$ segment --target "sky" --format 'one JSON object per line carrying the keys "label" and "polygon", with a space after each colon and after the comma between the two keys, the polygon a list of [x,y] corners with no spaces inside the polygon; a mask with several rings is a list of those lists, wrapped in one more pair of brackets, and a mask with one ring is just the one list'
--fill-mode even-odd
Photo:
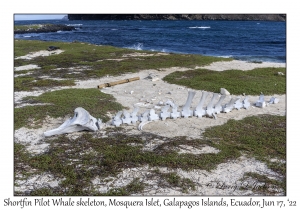
{"label": "sky", "polygon": [[37,14],[15,14],[14,16],[14,20],[41,20],[58,19],[62,19],[66,14]]}

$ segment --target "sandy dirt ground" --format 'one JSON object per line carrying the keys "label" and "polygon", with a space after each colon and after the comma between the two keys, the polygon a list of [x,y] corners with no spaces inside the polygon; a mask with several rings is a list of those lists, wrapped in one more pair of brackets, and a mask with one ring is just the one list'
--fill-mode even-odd
{"label": "sandy dirt ground", "polygon": [[[111,182],[105,182],[96,177],[93,181],[94,186],[101,192],[107,192],[110,188],[126,186],[131,181],[135,178],[139,178],[149,185],[141,195],[254,195],[252,189],[242,190],[232,187],[235,186],[242,186],[245,184],[238,181],[247,172],[256,172],[267,176],[272,179],[276,179],[280,176],[269,169],[265,164],[254,159],[250,159],[242,156],[239,159],[220,164],[216,169],[210,172],[201,170],[194,170],[189,172],[179,169],[175,170],[171,170],[164,168],[159,169],[163,172],[176,172],[181,178],[189,178],[196,181],[197,185],[195,191],[191,191],[187,194],[182,193],[180,189],[161,187],[157,178],[147,179],[147,174],[149,174],[151,169],[148,165],[140,168],[124,168],[124,171],[116,177],[110,177]],[[190,69],[173,67],[168,69],[154,70],[150,69],[136,73],[132,73],[114,77],[110,76],[86,81],[77,81],[75,86],[70,88],[97,88],[98,85],[127,78],[140,77],[140,80],[101,89],[102,92],[113,95],[119,103],[128,108],[128,112],[133,111],[134,106],[139,106],[139,114],[150,109],[155,109],[158,114],[166,101],[170,100],[179,106],[179,112],[187,99],[188,93],[191,89],[181,86],[167,83],[162,80],[163,77],[175,71],[185,71]],[[146,124],[143,128],[143,131],[138,130],[138,124],[134,125],[120,125],[130,134],[140,134],[144,131],[166,137],[183,136],[187,136],[191,139],[199,138],[205,129],[212,126],[221,125],[225,123],[230,119],[240,120],[248,116],[263,114],[282,115],[286,115],[286,95],[273,95],[265,96],[265,101],[269,101],[274,96],[279,99],[279,103],[275,104],[270,104],[263,108],[254,107],[254,103],[258,100],[259,96],[248,95],[251,105],[249,109],[234,110],[228,113],[222,113],[218,114],[216,119],[206,117],[200,118],[195,117],[160,120]],[[47,151],[48,145],[44,141],[43,132],[56,128],[66,120],[66,115],[58,119],[49,118],[45,120],[42,128],[36,129],[21,128],[15,131],[15,142],[23,143],[27,145],[27,149],[34,154],[38,154]],[[203,68],[219,71],[230,69],[250,70],[254,68],[265,67],[285,67],[285,64],[273,63],[250,63],[236,60],[229,62],[217,62]],[[52,185],[57,186],[60,180],[56,180],[51,174],[40,174],[23,181],[15,180],[20,186],[15,188],[15,190],[25,191],[38,187]],[[27,92],[23,91],[21,92],[15,92],[15,103],[19,106],[26,106],[26,104],[22,104],[21,99],[26,96],[31,95],[38,96],[46,91],[39,91]],[[180,150],[181,153],[188,152],[196,154],[205,153],[217,153],[218,149],[207,147],[200,149],[187,147]],[[202,90],[191,90],[197,92],[192,102],[192,110],[196,107],[200,100],[202,94]],[[145,145],[145,149],[151,150],[162,142],[154,139],[150,145]],[[226,97],[222,104],[226,103],[233,97],[246,98],[242,95],[238,96],[231,95]],[[210,93],[204,105],[207,105],[211,98],[213,93]],[[71,137],[80,135],[80,133],[67,134]],[[277,189],[276,194],[281,195],[283,190]],[[223,188],[217,187],[218,183],[224,183]],[[255,180],[247,180],[249,186]],[[149,75],[155,75],[154,79],[149,79]],[[108,121],[106,127],[111,126]],[[101,116],[93,116],[97,118],[101,118]]]}

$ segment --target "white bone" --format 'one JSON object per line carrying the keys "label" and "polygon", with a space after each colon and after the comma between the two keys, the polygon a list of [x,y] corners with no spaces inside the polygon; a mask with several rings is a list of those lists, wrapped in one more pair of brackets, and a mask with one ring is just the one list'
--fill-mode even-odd
{"label": "white bone", "polygon": [[214,110],[216,114],[218,114],[222,111],[222,107],[221,103],[222,103],[226,96],[227,95],[221,95],[220,99],[219,100],[215,106],[214,105]]}
{"label": "white bone", "polygon": [[243,103],[239,100],[241,99],[239,97],[238,100],[234,103],[233,107],[234,105],[234,108],[238,110],[242,108],[243,107]]}
{"label": "white bone", "polygon": [[243,106],[246,110],[247,109],[250,107],[250,102],[248,101],[248,97],[247,95],[243,101]]}
{"label": "white bone", "polygon": [[176,106],[171,100],[169,100],[165,102],[165,105],[169,105],[173,108]]}
{"label": "white bone", "polygon": [[275,104],[279,102],[279,99],[274,97],[272,97],[268,103],[271,104]]}
{"label": "white bone", "polygon": [[172,109],[171,115],[170,113],[171,118],[176,119],[179,117],[181,117],[181,112],[178,112],[177,109],[177,105],[174,104],[174,107]]}
{"label": "white bone", "polygon": [[212,98],[207,107],[206,108],[205,113],[208,117],[212,117],[216,118],[215,113],[214,115],[215,111],[213,107],[213,104],[215,100],[216,99],[220,96],[219,95],[218,93],[214,93]]}
{"label": "white bone", "polygon": [[139,108],[140,107],[135,107],[133,111],[130,115],[131,119],[131,121],[134,125],[138,120],[138,116],[137,115]]}
{"label": "white bone", "polygon": [[159,120],[159,116],[156,114],[154,109],[151,109],[149,114],[148,119],[150,121],[154,121]]}
{"label": "white bone", "polygon": [[202,95],[199,103],[194,111],[194,116],[201,118],[201,117],[205,115],[205,110],[203,108],[204,101],[205,101],[208,95],[208,92],[204,91],[202,91]]}
{"label": "white bone", "polygon": [[148,121],[148,117],[150,112],[150,110],[145,111],[144,113],[139,116],[139,121],[142,122]]}
{"label": "white bone", "polygon": [[229,103],[223,106],[222,112],[227,113],[231,111],[232,111],[233,107],[234,109],[234,103],[240,98],[232,98]]}
{"label": "white bone", "polygon": [[99,129],[102,122],[99,118],[98,120],[89,114],[89,112],[84,109],[80,107],[79,107],[74,110],[74,114],[73,118],[71,118],[65,121],[62,125],[55,129],[48,131],[44,132],[44,136],[48,137],[49,136],[75,132],[84,130],[95,131],[99,130]]}
{"label": "white bone", "polygon": [[221,95],[230,95],[229,91],[224,88],[220,88],[220,91]]}
{"label": "white bone", "polygon": [[144,125],[149,123],[152,121],[144,121],[140,123],[138,127],[138,130],[142,130]]}
{"label": "white bone", "polygon": [[122,123],[121,114],[122,116],[123,111],[119,111],[113,119],[111,124],[117,126],[115,127],[119,127]]}
{"label": "white bone", "polygon": [[130,113],[129,113],[125,110],[123,111],[123,115],[124,117],[122,119],[122,123],[125,124],[129,124],[127,125],[131,124],[131,120]]}
{"label": "white bone", "polygon": [[264,100],[264,96],[262,93],[259,97],[259,99],[255,104],[255,106],[260,107],[262,108],[266,106],[266,102]]}
{"label": "white bone", "polygon": [[167,118],[170,118],[171,117],[171,113],[169,112],[168,111],[169,107],[170,109],[170,105],[167,105],[165,106],[161,109],[160,116],[161,119],[164,120]]}
{"label": "white bone", "polygon": [[188,97],[186,102],[182,110],[182,112],[181,112],[183,117],[186,118],[187,118],[193,115],[193,111],[191,110],[190,109],[190,105],[191,107],[192,100],[196,93],[197,92],[192,91],[188,91]]}
{"label": "white bone", "polygon": [[189,91],[188,93],[188,97],[185,103],[185,104],[182,109],[181,114],[184,118],[187,118],[193,115],[193,111],[191,110],[190,109],[192,102],[193,99],[196,93],[195,91]]}

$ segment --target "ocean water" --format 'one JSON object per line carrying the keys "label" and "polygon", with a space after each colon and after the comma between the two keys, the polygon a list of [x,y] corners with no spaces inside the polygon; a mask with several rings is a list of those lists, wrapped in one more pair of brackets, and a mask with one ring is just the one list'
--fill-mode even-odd
{"label": "ocean water", "polygon": [[65,42],[80,41],[100,45],[108,45],[139,50],[149,50],[153,51],[203,55],[227,57],[233,57],[234,59],[250,61],[264,61],[286,63],[286,22],[249,21],[174,21],[126,20],[119,21],[109,20],[70,21],[64,20],[36,20],[34,21],[14,21],[15,25],[39,24],[46,23],[71,25],[76,27],[75,31],[66,32],[62,31],[51,33],[41,33],[21,34],[13,35],[17,39],[53,41],[61,41]]}

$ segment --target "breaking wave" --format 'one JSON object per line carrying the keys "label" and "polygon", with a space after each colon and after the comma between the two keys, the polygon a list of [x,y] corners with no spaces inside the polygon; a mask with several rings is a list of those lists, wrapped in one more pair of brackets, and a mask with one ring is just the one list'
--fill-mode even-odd
{"label": "breaking wave", "polygon": [[138,50],[143,50],[143,43],[136,43],[138,44],[134,44],[134,45],[127,48],[131,49]]}
{"label": "breaking wave", "polygon": [[196,26],[192,27],[188,27],[191,29],[197,28],[200,29],[209,29],[212,27],[208,26]]}
{"label": "breaking wave", "polygon": [[78,26],[82,26],[84,24],[67,24],[67,26],[74,26],[74,27]]}

